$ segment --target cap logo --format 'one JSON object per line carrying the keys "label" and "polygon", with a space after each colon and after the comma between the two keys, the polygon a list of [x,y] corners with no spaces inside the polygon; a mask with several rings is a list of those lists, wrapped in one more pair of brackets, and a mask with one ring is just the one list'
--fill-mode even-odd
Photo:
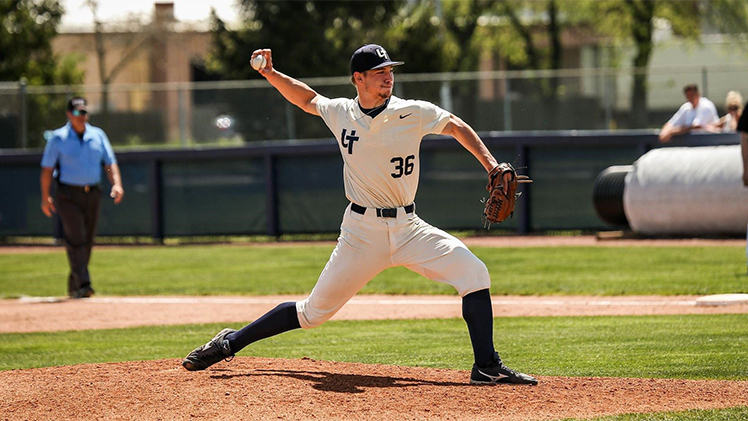
{"label": "cap logo", "polygon": [[380,48],[378,48],[377,50],[376,48],[376,53],[379,57],[389,61],[390,59],[387,53],[384,49]]}

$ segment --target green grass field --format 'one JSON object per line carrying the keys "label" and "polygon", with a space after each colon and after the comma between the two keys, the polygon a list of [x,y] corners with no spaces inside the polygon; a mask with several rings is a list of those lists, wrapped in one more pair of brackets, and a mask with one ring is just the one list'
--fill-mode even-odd
{"label": "green grass field", "polygon": [[[493,280],[492,294],[549,295],[695,295],[738,292],[748,292],[744,247],[595,247],[473,248],[474,253],[487,264]],[[311,290],[331,251],[331,246],[310,245],[297,247],[275,247],[207,246],[96,248],[90,268],[97,292],[101,295],[208,295],[239,294],[247,295],[306,294]],[[66,289],[67,261],[63,250],[48,253],[0,255],[0,297],[65,295]],[[398,294],[454,294],[451,287],[428,280],[403,268],[392,268],[379,275],[363,289],[361,293]]]}
{"label": "green grass field", "polygon": [[[497,318],[495,322],[495,340],[498,349],[507,363],[539,375],[748,380],[748,314],[727,315]],[[435,319],[431,320],[365,321],[344,321],[330,322],[319,328],[306,331],[297,330],[253,344],[238,355],[276,358],[311,358],[325,360],[461,369],[470,369],[472,356],[464,320],[459,319]],[[209,340],[223,325],[210,324],[46,333],[0,334],[0,370],[47,366],[119,361],[131,361],[183,357],[196,346]],[[238,329],[241,324],[226,325]]]}
{"label": "green grass field", "polygon": [[[748,314],[727,314],[723,315],[495,318],[495,343],[508,365],[536,375],[748,380]],[[487,264],[493,276],[493,294],[560,295],[570,294],[619,295],[659,294],[664,295],[748,292],[744,247],[550,247],[503,249],[474,247],[473,251]],[[328,257],[332,246],[272,247],[203,246],[96,248],[91,270],[99,295],[256,295],[309,293]],[[469,370],[471,355],[465,322],[460,319],[439,320],[337,321],[309,331],[296,330],[252,345],[238,355],[286,358],[308,357],[325,360],[446,368]],[[241,324],[210,324],[46,333],[0,334],[0,370],[91,363],[179,358],[214,335],[222,327],[240,328]],[[0,297],[64,295],[67,264],[63,250],[48,253],[0,255]],[[407,294],[453,294],[452,288],[432,282],[401,268],[386,270],[364,289],[364,293]],[[624,415],[596,419],[600,421],[650,421],[748,420],[748,406],[716,410]]]}
{"label": "green grass field", "polygon": [[[627,414],[615,416],[596,418],[592,419],[595,421],[743,421],[748,420],[748,407],[740,407],[717,410],[695,410],[679,412],[672,412],[648,414]],[[568,419],[564,421],[569,421],[572,419]]]}

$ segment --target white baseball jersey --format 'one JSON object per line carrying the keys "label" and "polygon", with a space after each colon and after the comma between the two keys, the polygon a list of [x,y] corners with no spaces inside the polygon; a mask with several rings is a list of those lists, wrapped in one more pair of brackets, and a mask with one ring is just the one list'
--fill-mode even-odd
{"label": "white baseball jersey", "polygon": [[317,110],[336,138],[344,161],[344,181],[346,197],[351,201],[364,207],[391,208],[408,205],[414,202],[418,185],[420,172],[419,157],[420,142],[425,135],[440,133],[449,121],[450,113],[428,102],[401,99],[391,95],[387,108],[373,119],[360,109],[357,98],[322,99],[317,102]]}
{"label": "white baseball jersey", "polygon": [[[414,202],[419,179],[419,150],[422,137],[431,133],[440,133],[449,121],[450,113],[428,102],[401,99],[392,96],[386,108],[374,118],[364,114],[358,104],[358,99],[323,99],[317,102],[317,110],[337,138],[344,163],[344,180],[346,196],[352,202],[368,209],[355,211],[350,204],[345,211],[338,242],[309,297],[296,303],[299,324],[304,328],[312,328],[326,322],[354,295],[379,273],[389,267],[403,266],[430,279],[453,286],[461,296],[490,287],[490,278],[486,267],[459,239],[425,222],[412,211],[408,212],[404,207]],[[397,208],[395,216],[379,216],[373,208]]]}

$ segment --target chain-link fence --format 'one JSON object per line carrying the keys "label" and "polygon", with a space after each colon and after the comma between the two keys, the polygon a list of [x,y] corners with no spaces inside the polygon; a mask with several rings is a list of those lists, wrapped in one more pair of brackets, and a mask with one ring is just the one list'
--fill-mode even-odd
{"label": "chain-link fence", "polygon": [[[264,80],[247,81],[204,82],[98,86],[27,86],[21,83],[0,83],[0,148],[43,148],[45,132],[65,124],[65,101],[73,95],[85,95],[90,103],[91,123],[104,129],[115,148],[131,146],[185,147],[202,146],[239,146],[250,142],[289,139],[311,139],[332,137],[322,120],[306,114],[288,103]],[[661,127],[684,101],[682,86],[697,82],[703,94],[716,104],[720,114],[724,114],[724,99],[728,91],[736,90],[748,96],[748,83],[745,66],[729,65],[700,67],[658,67],[645,70],[629,69],[573,69],[553,71],[509,71],[396,75],[395,94],[401,97],[428,100],[454,112],[480,132],[504,131],[640,129]],[[326,97],[356,96],[348,77],[308,79],[303,80]],[[631,110],[634,77],[646,73],[646,110]]]}

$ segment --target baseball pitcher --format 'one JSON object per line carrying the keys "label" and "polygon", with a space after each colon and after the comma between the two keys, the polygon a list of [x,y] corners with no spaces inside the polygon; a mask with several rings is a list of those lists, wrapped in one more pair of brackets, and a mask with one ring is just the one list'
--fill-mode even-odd
{"label": "baseball pitcher", "polygon": [[458,239],[418,218],[414,204],[420,173],[419,151],[422,138],[428,134],[451,135],[480,162],[489,174],[489,185],[514,195],[509,187],[516,184],[517,176],[513,171],[497,170],[500,165],[470,126],[456,116],[428,102],[402,99],[392,95],[394,81],[393,68],[405,63],[391,60],[385,48],[370,43],[354,51],[351,60],[351,80],[358,94],[357,98],[326,98],[305,84],[276,70],[270,49],[256,50],[251,56],[260,74],[290,102],[308,113],[321,117],[336,138],[344,164],[343,171],[345,193],[350,202],[344,212],[338,242],[310,295],[304,301],[283,303],[239,331],[224,329],[206,344],[192,351],[181,363],[189,371],[201,370],[230,357],[253,342],[297,328],[313,328],[329,320],[343,305],[380,272],[390,267],[403,266],[432,280],[452,285],[462,297],[462,312],[468,328],[475,359],[470,380],[474,384],[518,383],[536,385],[536,379],[505,366],[494,348],[492,304],[489,292],[490,278],[487,267]]}

